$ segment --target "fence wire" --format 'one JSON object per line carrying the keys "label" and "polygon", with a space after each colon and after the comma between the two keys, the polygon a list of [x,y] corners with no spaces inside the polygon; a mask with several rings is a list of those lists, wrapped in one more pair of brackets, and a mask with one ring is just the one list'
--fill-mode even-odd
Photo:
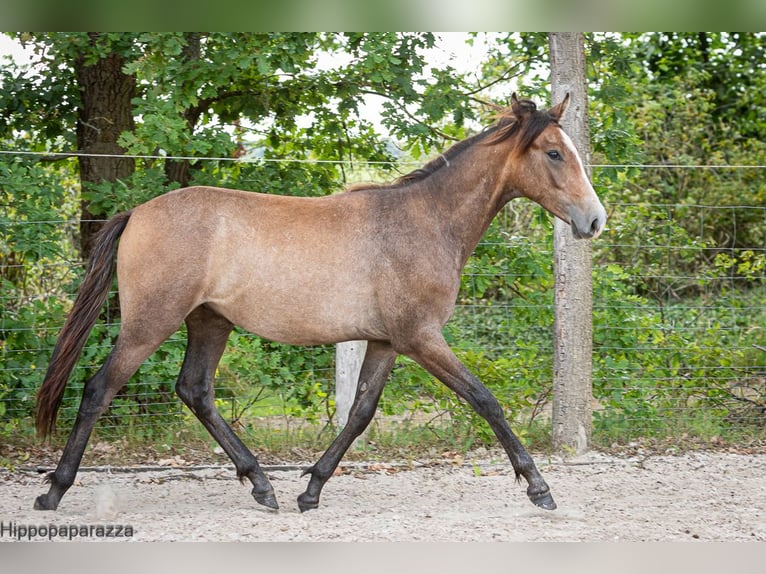
{"label": "fence wire", "polygon": [[[688,434],[765,428],[766,416],[766,206],[629,203],[609,203],[609,229],[593,245],[593,384],[594,428],[606,441],[662,433]],[[545,418],[552,378],[552,243],[548,225],[531,206],[514,204],[501,214],[467,266],[454,318],[447,328],[448,338],[462,359],[499,395],[501,402],[522,407],[521,422]],[[41,382],[54,343],[83,271],[72,247],[53,252],[41,246],[38,256],[19,262],[2,252],[2,317],[0,321],[0,423],[7,432],[27,432],[31,427],[35,393]],[[273,416],[331,417],[335,350],[330,346],[297,350],[236,331],[217,373],[217,402],[226,419],[243,426]],[[174,394],[174,382],[183,359],[185,340],[183,330],[164,344],[130,381],[99,424],[101,430],[148,432],[192,418]],[[84,382],[101,366],[119,327],[115,321],[98,324],[76,369],[62,405],[61,420],[72,423]],[[390,385],[406,391],[385,394],[380,409],[386,412],[435,407],[442,398],[406,361],[396,366]],[[0,237],[56,235],[65,243],[77,234],[77,223],[61,221],[26,221],[1,218]],[[426,393],[429,400],[420,403],[414,397]],[[512,397],[521,393],[527,398],[522,404]],[[404,395],[406,404],[395,404]]]}

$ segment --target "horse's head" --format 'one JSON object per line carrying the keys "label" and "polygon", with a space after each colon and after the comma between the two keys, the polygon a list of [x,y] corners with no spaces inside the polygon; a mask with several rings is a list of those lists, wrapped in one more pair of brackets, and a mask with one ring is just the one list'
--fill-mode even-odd
{"label": "horse's head", "polygon": [[511,197],[524,196],[534,201],[570,225],[575,238],[595,238],[603,231],[606,221],[606,212],[587,176],[580,157],[572,141],[559,124],[559,120],[566,110],[569,103],[569,93],[562,102],[548,110],[538,110],[531,100],[520,100],[513,93],[511,106],[490,141],[497,142],[507,139],[513,147],[506,168],[508,191]]}

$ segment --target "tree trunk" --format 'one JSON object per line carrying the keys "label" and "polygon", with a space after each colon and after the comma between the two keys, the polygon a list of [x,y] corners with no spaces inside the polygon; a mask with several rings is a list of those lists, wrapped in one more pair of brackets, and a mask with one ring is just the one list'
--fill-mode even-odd
{"label": "tree trunk", "polygon": [[[587,450],[591,441],[592,395],[592,296],[591,273],[592,259],[590,242],[574,239],[569,225],[556,218],[554,226],[554,273],[555,277],[554,366],[552,427],[554,449],[579,454]],[[567,93],[571,93],[571,103],[561,122],[564,129],[571,137],[584,163],[589,177],[590,145],[587,116],[587,101],[584,38],[582,33],[550,33],[549,39],[552,91],[552,102],[561,102]]]}
{"label": "tree trunk", "polygon": [[[165,174],[166,178],[169,183],[176,182],[180,188],[188,186],[191,179],[191,162],[187,159],[173,160],[169,159],[165,161]],[[201,33],[184,33],[185,44],[180,57],[185,65],[200,59],[201,55]],[[203,110],[197,107],[191,107],[184,110],[182,116],[186,123],[190,134],[193,133],[195,126],[200,114]],[[186,86],[182,86],[182,92],[184,87],[189,88]]]}
{"label": "tree trunk", "polygon": [[[90,64],[85,53],[75,60],[75,71],[81,97],[76,134],[78,150],[85,154],[107,154],[103,157],[80,156],[79,160],[81,189],[85,193],[95,185],[130,178],[134,171],[134,159],[121,157],[125,152],[116,141],[122,132],[134,129],[132,106],[136,83],[134,77],[123,73],[124,57],[116,53],[110,53]],[[81,255],[85,260],[89,257],[95,235],[102,225],[102,220],[113,214],[102,213],[98,210],[91,210],[91,201],[82,198],[80,226]],[[99,33],[90,33],[91,45],[95,47]]]}

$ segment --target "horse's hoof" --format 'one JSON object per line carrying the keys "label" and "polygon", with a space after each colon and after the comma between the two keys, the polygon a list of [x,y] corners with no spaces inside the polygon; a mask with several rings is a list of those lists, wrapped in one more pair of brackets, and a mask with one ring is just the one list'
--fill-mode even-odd
{"label": "horse's hoof", "polygon": [[298,500],[298,506],[301,513],[318,508],[319,504],[318,499],[314,500],[311,500],[304,494],[299,495]]}
{"label": "horse's hoof", "polygon": [[549,490],[545,490],[544,492],[540,493],[533,494],[528,492],[528,496],[532,503],[541,508],[547,510],[555,510],[557,506]]}
{"label": "horse's hoof", "polygon": [[52,502],[48,494],[44,494],[37,497],[34,504],[34,510],[57,510],[57,504]]}
{"label": "horse's hoof", "polygon": [[270,509],[275,510],[279,510],[279,506],[274,492],[272,489],[264,492],[259,492],[253,489],[251,493],[254,498],[256,502]]}

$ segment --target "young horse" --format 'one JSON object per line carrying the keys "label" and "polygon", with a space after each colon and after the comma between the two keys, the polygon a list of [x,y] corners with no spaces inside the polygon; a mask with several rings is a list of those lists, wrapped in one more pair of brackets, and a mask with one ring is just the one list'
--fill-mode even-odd
{"label": "young horse", "polygon": [[577,151],[558,123],[570,97],[548,111],[537,110],[533,102],[512,97],[512,105],[491,128],[457,144],[431,162],[394,183],[318,198],[286,197],[207,187],[193,187],[170,192],[109,220],[100,235],[75,304],[59,336],[38,399],[37,428],[43,438],[52,431],[65,386],[110,288],[117,240],[121,236],[116,264],[122,321],[116,344],[101,369],[86,383],[76,420],[56,470],[49,475],[50,490],[36,499],[35,509],[54,510],[73,482],[94,423],[120,389],[154,351],[185,322],[188,330],[188,346],[175,390],[234,462],[239,479],[249,478],[256,502],[277,510],[275,493],[251,451],[241,442],[215,408],[213,390],[214,373],[234,324],[263,337],[288,344],[323,344],[351,340],[369,341],[348,423],[316,464],[304,472],[312,477],[298,501],[301,512],[318,507],[321,490],[352,443],[371,421],[384,385],[398,354],[408,355],[465,400],[488,421],[508,455],[517,477],[526,477],[530,501],[545,509],[556,508],[548,487],[528,453],[511,430],[495,397],[453,354],[441,333],[452,312],[460,284],[461,270],[495,215],[510,200],[524,195],[571,225],[577,238],[594,238],[603,231],[607,215],[587,178]]}

